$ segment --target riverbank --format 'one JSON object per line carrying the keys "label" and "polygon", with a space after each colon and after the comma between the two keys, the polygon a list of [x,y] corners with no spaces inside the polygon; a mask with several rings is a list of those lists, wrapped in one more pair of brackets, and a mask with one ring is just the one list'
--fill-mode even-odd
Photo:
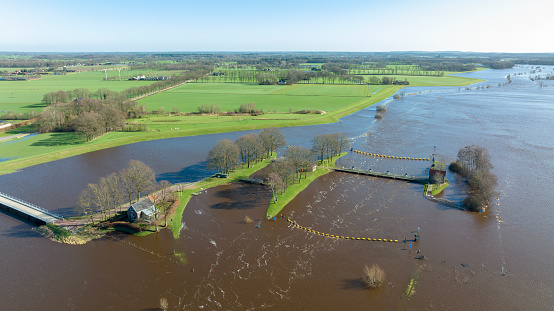
{"label": "riverbank", "polygon": [[273,203],[273,197],[271,200],[266,215],[268,219],[272,218],[279,214],[287,204],[293,200],[296,196],[310,185],[313,181],[319,177],[324,175],[332,171],[330,168],[335,167],[335,162],[343,156],[347,154],[347,152],[343,152],[342,154],[336,157],[331,159],[329,163],[317,167],[315,172],[310,173],[305,179],[300,179],[299,183],[291,185],[287,187],[286,191],[281,194],[276,194],[276,201],[277,202]]}

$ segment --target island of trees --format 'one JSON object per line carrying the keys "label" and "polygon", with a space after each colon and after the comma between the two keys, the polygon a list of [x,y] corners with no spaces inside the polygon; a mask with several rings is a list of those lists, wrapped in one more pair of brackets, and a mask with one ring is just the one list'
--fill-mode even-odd
{"label": "island of trees", "polygon": [[471,190],[468,197],[463,201],[463,205],[471,211],[480,211],[487,207],[492,198],[498,195],[494,188],[497,186],[497,178],[491,171],[493,167],[490,161],[490,156],[485,148],[477,145],[471,145],[460,149],[458,153],[457,160],[449,165],[450,170],[463,176],[468,184]]}

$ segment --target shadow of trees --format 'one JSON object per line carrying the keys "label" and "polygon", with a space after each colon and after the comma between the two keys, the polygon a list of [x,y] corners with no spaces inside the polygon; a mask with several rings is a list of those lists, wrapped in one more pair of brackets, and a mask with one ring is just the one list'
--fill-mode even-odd
{"label": "shadow of trees", "polygon": [[220,202],[209,206],[214,209],[241,210],[252,209],[259,205],[260,203],[265,201],[261,198],[267,193],[263,187],[264,186],[254,185],[238,184],[238,183],[216,191],[212,196],[220,199]]}
{"label": "shadow of trees", "polygon": [[156,180],[166,180],[172,183],[190,182],[194,182],[212,175],[217,171],[207,169],[207,161],[202,161],[197,164],[186,167],[178,171],[174,172],[169,172],[161,174],[156,175]]}
{"label": "shadow of trees", "polygon": [[48,135],[48,137],[39,141],[33,143],[29,146],[51,147],[58,146],[76,145],[85,143],[86,140],[84,136],[74,133],[55,133]]}

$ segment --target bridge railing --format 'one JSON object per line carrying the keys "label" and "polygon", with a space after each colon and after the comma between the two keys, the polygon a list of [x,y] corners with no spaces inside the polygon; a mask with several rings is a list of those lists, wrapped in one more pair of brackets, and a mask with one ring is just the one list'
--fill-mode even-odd
{"label": "bridge railing", "polygon": [[43,208],[31,203],[24,201],[20,199],[4,193],[0,192],[0,196],[11,200],[18,203],[22,204],[31,208],[42,212],[46,214],[59,219],[63,219],[64,218],[62,215],[55,213]]}

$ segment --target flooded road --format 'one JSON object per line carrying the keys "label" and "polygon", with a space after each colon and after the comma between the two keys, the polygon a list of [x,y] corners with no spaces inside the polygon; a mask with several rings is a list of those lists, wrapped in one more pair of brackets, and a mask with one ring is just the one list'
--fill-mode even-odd
{"label": "flooded road", "polygon": [[[263,221],[270,197],[267,189],[253,185],[234,184],[217,187],[192,198],[184,213],[182,230],[177,240],[168,229],[147,237],[116,236],[78,246],[60,245],[39,237],[30,230],[31,226],[0,213],[0,237],[2,270],[0,305],[17,310],[154,310],[162,297],[167,298],[172,310],[291,310],[367,310],[468,310],[550,310],[554,302],[554,284],[552,236],[554,188],[547,173],[554,171],[554,131],[549,127],[554,117],[554,87],[540,87],[523,76],[515,76],[509,86],[467,90],[460,88],[408,89],[405,93],[422,92],[390,103],[383,119],[375,120],[373,107],[341,119],[340,123],[308,127],[283,129],[290,144],[309,146],[314,133],[344,131],[352,140],[354,149],[396,156],[429,157],[436,145],[437,158],[447,162],[454,160],[458,149],[474,143],[488,148],[499,182],[499,197],[485,213],[471,213],[448,208],[424,199],[421,185],[342,173],[331,173],[318,179],[286,207],[277,221]],[[209,174],[202,162],[210,148],[222,137],[234,139],[244,133],[230,133],[199,138],[170,139],[115,148],[32,167],[17,173],[0,177],[3,192],[22,196],[53,210],[69,213],[82,183],[95,182],[97,178],[122,167],[134,156],[152,166],[159,175],[174,181],[191,181]],[[424,176],[429,162],[385,159],[350,153],[339,161],[341,166]],[[363,266],[379,264],[387,274],[386,286],[376,292],[363,289],[360,282]],[[337,239],[314,234],[292,226],[286,218],[317,231],[342,236],[399,239],[399,243]],[[450,185],[442,196],[460,202],[468,189],[456,175],[449,174]],[[477,72],[469,75],[489,79],[480,85],[504,83],[506,74],[528,70],[518,68],[510,70]],[[45,182],[55,174],[60,174],[60,168],[81,172],[81,180],[63,172],[57,185]],[[157,161],[160,146],[170,149],[163,161]],[[404,238],[411,239],[419,227],[421,241],[403,243]],[[31,184],[32,194],[20,189],[25,184]],[[245,215],[255,220],[252,224],[244,223]],[[414,259],[422,254],[426,260]]]}

